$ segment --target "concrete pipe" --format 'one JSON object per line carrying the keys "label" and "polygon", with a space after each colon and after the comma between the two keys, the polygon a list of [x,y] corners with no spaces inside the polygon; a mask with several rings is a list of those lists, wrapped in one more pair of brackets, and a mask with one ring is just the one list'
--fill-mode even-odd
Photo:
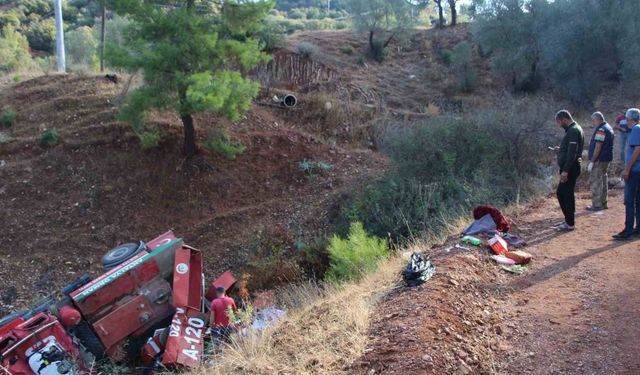
{"label": "concrete pipe", "polygon": [[290,94],[286,94],[288,95],[285,95],[281,102],[284,107],[288,108],[292,108],[296,106],[297,104],[297,99],[294,95]]}

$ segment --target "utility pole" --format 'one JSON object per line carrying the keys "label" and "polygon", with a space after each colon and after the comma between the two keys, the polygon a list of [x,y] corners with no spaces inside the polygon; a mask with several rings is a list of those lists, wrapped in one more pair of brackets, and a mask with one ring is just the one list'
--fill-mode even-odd
{"label": "utility pole", "polygon": [[64,33],[63,29],[62,8],[61,0],[54,0],[54,9],[56,32],[56,39],[57,71],[61,73],[67,72],[66,71],[65,50],[64,45]]}
{"label": "utility pole", "polygon": [[327,12],[330,13],[331,9],[331,0],[327,0]]}

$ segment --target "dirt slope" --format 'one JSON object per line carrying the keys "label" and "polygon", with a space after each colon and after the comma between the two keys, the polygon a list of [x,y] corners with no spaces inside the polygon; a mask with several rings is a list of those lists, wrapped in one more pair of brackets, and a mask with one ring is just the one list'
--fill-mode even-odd
{"label": "dirt slope", "polygon": [[[352,101],[365,104],[386,113],[397,115],[427,114],[434,109],[427,109],[430,104],[442,109],[459,109],[463,106],[468,107],[476,107],[490,105],[492,98],[487,92],[499,92],[502,86],[491,77],[489,61],[480,57],[476,48],[471,41],[472,37],[468,25],[462,24],[454,28],[421,30],[417,30],[409,35],[397,35],[387,49],[388,56],[382,64],[364,57],[367,53],[368,43],[368,35],[364,33],[355,33],[351,31],[322,31],[306,32],[295,34],[288,42],[290,50],[295,52],[299,42],[307,42],[316,45],[319,50],[316,59],[334,71],[340,79],[331,81],[330,89],[345,101]],[[459,42],[469,41],[472,46],[474,67],[477,78],[477,88],[475,93],[461,93],[454,88],[458,81],[453,64],[445,63],[442,57],[443,50],[452,50]]]}
{"label": "dirt slope", "polygon": [[[118,243],[150,239],[171,228],[189,243],[204,250],[209,277],[228,268],[240,270],[246,261],[248,250],[262,231],[279,226],[286,228],[295,238],[307,241],[328,231],[339,201],[384,170],[385,161],[368,150],[346,149],[325,143],[299,126],[294,128],[280,118],[278,110],[256,107],[235,127],[209,114],[198,115],[199,134],[203,140],[213,130],[225,127],[248,147],[234,162],[206,151],[195,161],[187,162],[181,158],[181,125],[175,117],[157,114],[153,120],[161,125],[167,136],[159,149],[143,150],[129,127],[116,120],[118,96],[123,87],[97,77],[57,76],[29,80],[1,91],[0,104],[13,106],[17,111],[16,125],[4,131],[15,140],[0,146],[0,224],[3,233],[0,248],[0,314],[31,302],[37,293],[53,291],[86,271],[98,272],[101,254]],[[304,159],[332,164],[332,170],[310,176],[300,170],[299,163]],[[38,140],[42,130],[55,128],[61,135],[61,144],[50,148],[40,147]]]}
{"label": "dirt slope", "polygon": [[379,374],[640,374],[640,326],[637,321],[640,304],[640,271],[638,258],[639,240],[625,243],[613,242],[610,236],[620,230],[624,211],[620,191],[614,191],[610,203],[610,210],[588,215],[584,209],[589,202],[584,193],[579,203],[578,229],[572,233],[558,234],[549,227],[562,219],[553,196],[516,218],[517,229],[530,243],[527,249],[535,258],[526,275],[518,277],[501,274],[481,252],[442,257],[441,249],[434,252],[439,273],[426,284],[414,289],[402,288],[388,296],[381,304],[370,332],[370,342],[364,356],[357,363],[356,373]]}

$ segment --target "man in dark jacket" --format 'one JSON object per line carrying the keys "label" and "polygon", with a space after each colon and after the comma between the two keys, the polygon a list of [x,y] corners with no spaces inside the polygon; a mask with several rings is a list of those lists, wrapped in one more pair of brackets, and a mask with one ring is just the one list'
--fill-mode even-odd
{"label": "man in dark jacket", "polygon": [[595,112],[591,117],[593,125],[596,126],[589,145],[589,161],[587,169],[590,174],[590,180],[592,199],[592,205],[588,206],[586,210],[593,211],[598,211],[608,208],[608,167],[613,158],[614,134],[613,129],[605,120],[604,115],[600,112]]}
{"label": "man in dark jacket", "polygon": [[582,128],[574,121],[571,114],[566,110],[561,110],[556,115],[556,123],[565,130],[565,134],[560,146],[557,157],[558,164],[560,171],[560,179],[557,191],[557,197],[566,222],[559,225],[557,229],[561,231],[571,231],[575,229],[575,189],[576,183],[581,171],[581,158],[584,145],[584,136]]}

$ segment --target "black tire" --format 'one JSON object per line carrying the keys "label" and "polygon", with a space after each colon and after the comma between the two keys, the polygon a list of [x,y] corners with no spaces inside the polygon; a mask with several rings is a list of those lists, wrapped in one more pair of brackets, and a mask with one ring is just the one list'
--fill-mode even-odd
{"label": "black tire", "polygon": [[105,348],[104,346],[98,337],[92,330],[90,326],[85,322],[80,323],[80,324],[73,328],[73,333],[80,342],[85,349],[94,356],[96,360],[101,360],[105,355]]}
{"label": "black tire", "polygon": [[102,263],[104,271],[106,272],[114,268],[120,264],[131,258],[137,254],[140,250],[139,245],[132,243],[128,243],[116,247],[112,249],[108,252],[102,257]]}

